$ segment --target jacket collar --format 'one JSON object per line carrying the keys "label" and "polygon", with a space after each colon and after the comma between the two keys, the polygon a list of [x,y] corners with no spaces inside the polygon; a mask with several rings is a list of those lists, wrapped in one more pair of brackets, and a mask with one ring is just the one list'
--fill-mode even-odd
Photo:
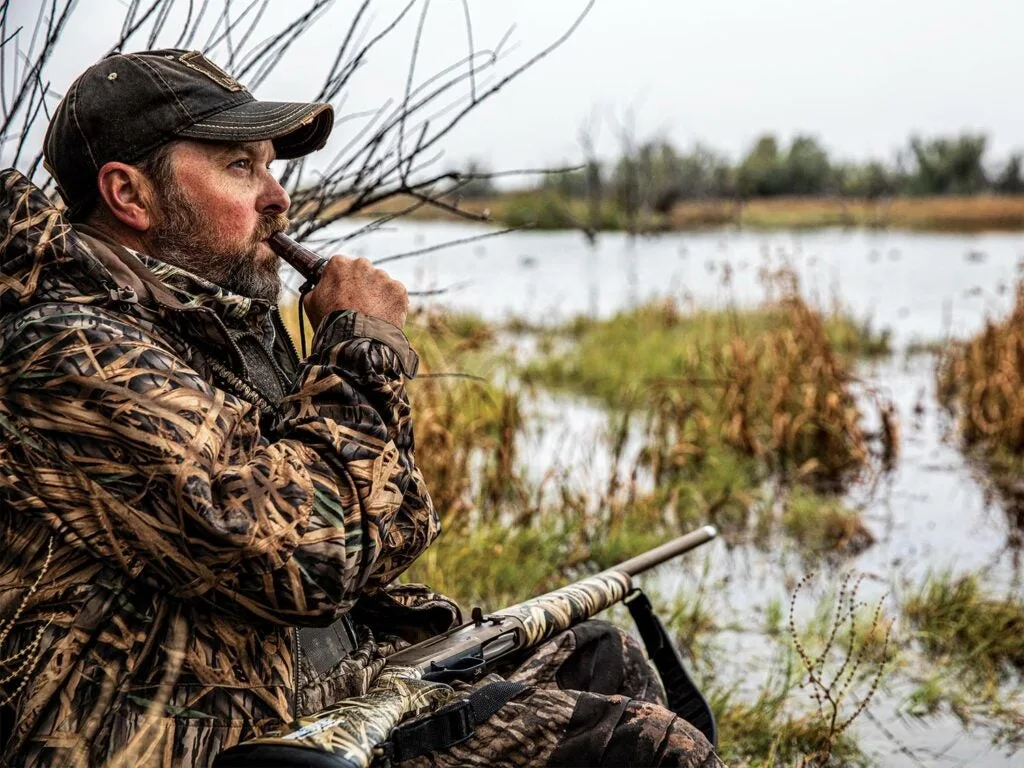
{"label": "jacket collar", "polygon": [[227,327],[256,333],[269,345],[273,343],[274,333],[270,312],[274,305],[269,301],[241,296],[214,284],[188,271],[124,246],[100,231],[86,225],[75,225],[75,229],[120,285],[130,284],[143,302],[149,297],[167,309],[184,310],[204,308],[213,312]]}

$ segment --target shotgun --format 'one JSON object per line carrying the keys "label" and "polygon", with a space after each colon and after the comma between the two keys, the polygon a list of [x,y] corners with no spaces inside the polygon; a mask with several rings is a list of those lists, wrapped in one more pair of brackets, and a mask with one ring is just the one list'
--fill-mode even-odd
{"label": "shotgun", "polygon": [[365,696],[343,700],[330,709],[296,721],[280,731],[228,748],[215,759],[214,768],[260,768],[273,765],[283,768],[365,768],[378,756],[398,762],[418,755],[400,751],[396,754],[394,732],[400,721],[425,713],[456,715],[450,719],[467,727],[466,737],[472,734],[472,706],[463,701],[444,706],[452,697],[451,683],[476,681],[504,662],[515,661],[554,635],[588,619],[618,602],[626,600],[667,690],[671,709],[684,717],[716,743],[714,718],[703,698],[683,670],[676,651],[644,595],[633,587],[634,576],[711,541],[717,534],[715,527],[705,526],[611,568],[554,591],[487,615],[475,607],[469,622],[389,656],[386,665]]}

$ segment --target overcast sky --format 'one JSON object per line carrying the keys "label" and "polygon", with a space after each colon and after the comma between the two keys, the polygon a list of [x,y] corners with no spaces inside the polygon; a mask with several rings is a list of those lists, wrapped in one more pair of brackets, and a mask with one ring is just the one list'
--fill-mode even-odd
{"label": "overcast sky", "polygon": [[[1024,0],[599,0],[570,41],[475,113],[445,144],[447,165],[473,156],[499,168],[529,167],[578,158],[576,135],[587,117],[597,120],[599,146],[606,155],[616,151],[615,126],[631,108],[640,138],[661,134],[683,145],[699,139],[736,157],[766,130],[787,138],[800,131],[815,134],[835,153],[848,158],[888,157],[913,132],[928,134],[983,131],[990,135],[993,159],[1024,145],[1024,113],[1020,97]],[[512,25],[510,56],[498,70],[503,73],[560,35],[586,3],[577,0],[469,0],[476,47],[494,46]],[[297,100],[311,97],[357,3],[341,0],[256,94],[259,98]],[[79,0],[75,27],[46,74],[55,90],[62,92],[77,72],[104,52],[119,28],[126,3],[115,0]],[[358,112],[402,95],[417,18],[411,15],[373,56],[350,87],[342,113]],[[426,23],[417,75],[423,77],[466,54],[467,38],[461,0],[434,0]],[[274,0],[261,25],[262,34],[280,25],[305,2]],[[374,0],[374,28],[379,29],[403,2]],[[37,0],[15,1],[15,15],[33,13]],[[339,128],[337,142],[351,135],[356,123]],[[170,45],[176,33],[157,42]]]}

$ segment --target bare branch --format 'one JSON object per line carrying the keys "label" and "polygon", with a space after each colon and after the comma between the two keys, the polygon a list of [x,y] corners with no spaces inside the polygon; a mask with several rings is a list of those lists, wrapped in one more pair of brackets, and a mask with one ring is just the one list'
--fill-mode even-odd
{"label": "bare branch", "polygon": [[[328,163],[302,158],[287,162],[281,178],[293,200],[295,236],[307,239],[341,219],[364,213],[399,195],[409,202],[330,242],[344,242],[373,233],[403,216],[429,206],[469,221],[488,223],[489,215],[465,209],[457,191],[470,181],[549,171],[528,169],[490,173],[433,170],[444,156],[444,140],[476,108],[564,43],[589,13],[595,0],[588,0],[564,33],[522,62],[501,71],[515,47],[512,24],[491,48],[480,46],[467,0],[461,3],[467,50],[428,73],[420,73],[432,0],[407,0],[380,24],[370,16],[371,0],[361,0],[349,13],[349,23],[329,57],[327,70],[315,91],[315,100],[331,103],[338,113],[337,128],[349,128]],[[198,39],[234,74],[254,88],[285,61],[289,52],[334,5],[333,0],[308,0],[285,25],[265,33],[269,0],[226,0],[219,6],[203,0],[128,0],[109,52],[124,50],[140,39],[150,47],[192,47]],[[31,138],[48,118],[53,96],[44,70],[68,28],[76,0],[51,0],[39,11],[29,40],[24,29],[9,29],[7,13],[11,0],[0,0],[0,150],[14,164],[21,163]],[[394,35],[419,4],[402,95],[371,109],[343,110],[348,84],[364,69],[382,41]],[[31,174],[41,174],[41,152],[29,165]],[[417,254],[395,254],[391,259]]]}

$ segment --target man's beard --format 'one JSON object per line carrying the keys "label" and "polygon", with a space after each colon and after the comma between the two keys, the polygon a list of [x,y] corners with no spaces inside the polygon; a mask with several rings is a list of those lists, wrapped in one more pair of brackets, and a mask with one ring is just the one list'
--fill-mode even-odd
{"label": "man's beard", "polygon": [[266,214],[261,217],[250,241],[234,246],[221,242],[211,235],[213,228],[208,212],[193,204],[184,192],[169,184],[159,185],[160,219],[149,232],[148,245],[151,255],[169,264],[184,269],[229,291],[246,297],[277,302],[282,291],[277,259],[268,259],[259,247],[271,234],[287,229],[289,219],[283,214]]}

